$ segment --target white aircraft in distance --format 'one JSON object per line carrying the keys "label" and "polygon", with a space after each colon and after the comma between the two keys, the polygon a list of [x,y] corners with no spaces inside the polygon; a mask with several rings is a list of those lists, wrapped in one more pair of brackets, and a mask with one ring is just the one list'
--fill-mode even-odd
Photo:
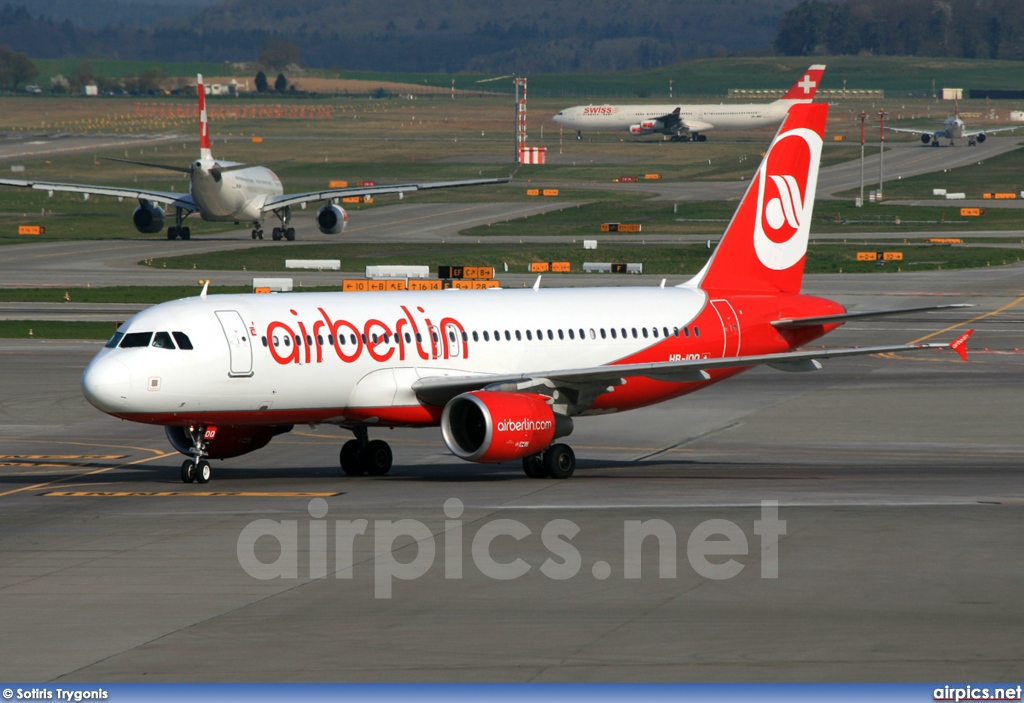
{"label": "white aircraft in distance", "polygon": [[847,321],[889,314],[963,306],[942,305],[881,311],[847,312],[839,303],[800,293],[828,105],[792,106],[710,261],[692,280],[677,286],[540,289],[540,278],[532,289],[415,291],[384,293],[294,293],[254,295],[202,295],[152,306],[125,322],[83,372],[84,397],[101,411],[126,420],[163,426],[172,446],[190,457],[181,466],[182,481],[206,483],[211,475],[209,459],[238,456],[260,448],[295,425],[336,425],[356,435],[339,449],[343,473],[383,475],[392,467],[392,450],[384,440],[367,438],[370,428],[437,427],[453,455],[470,462],[521,461],[528,477],[568,478],[576,464],[571,448],[554,440],[572,433],[574,418],[634,409],[691,393],[761,364],[791,372],[821,369],[819,359],[951,347],[965,360],[968,332],[949,344],[904,344],[868,347],[799,349]]}
{"label": "white aircraft in distance", "polygon": [[959,115],[958,105],[953,116],[943,121],[943,128],[936,130],[927,130],[893,127],[884,128],[891,131],[920,135],[921,142],[925,145],[931,144],[934,148],[940,146],[939,139],[945,138],[949,140],[949,146],[954,146],[956,139],[968,139],[968,146],[974,146],[978,143],[982,143],[987,139],[987,134],[1015,130],[1019,127],[1006,127],[991,129],[968,130]]}
{"label": "white aircraft in distance", "polygon": [[139,232],[152,234],[162,231],[165,221],[165,212],[162,206],[175,208],[175,224],[167,229],[167,239],[190,239],[190,228],[182,225],[185,218],[197,212],[203,220],[221,222],[252,222],[252,239],[263,239],[263,221],[270,212],[279,218],[281,226],[272,229],[273,240],[295,240],[295,230],[290,225],[292,207],[314,202],[324,203],[316,215],[317,226],[323,234],[340,234],[347,226],[348,214],[336,202],[343,197],[367,197],[378,194],[411,192],[422,190],[509,182],[509,178],[486,179],[332,189],[285,195],[279,177],[268,168],[218,160],[213,158],[203,80],[200,74],[197,78],[200,131],[200,158],[187,167],[148,163],[116,158],[112,160],[190,174],[189,194],[130,188],[20,180],[0,179],[0,185],[25,187],[52,192],[70,192],[125,198],[137,198],[139,203],[132,215],[133,224]]}
{"label": "white aircraft in distance", "polygon": [[598,105],[576,106],[559,111],[552,120],[558,125],[577,131],[577,139],[581,139],[583,131],[594,132],[627,131],[635,136],[656,133],[671,135],[671,141],[706,141],[705,132],[713,130],[745,130],[777,124],[783,120],[792,105],[811,102],[814,98],[826,65],[812,65],[780,100],[763,104],[722,104]]}

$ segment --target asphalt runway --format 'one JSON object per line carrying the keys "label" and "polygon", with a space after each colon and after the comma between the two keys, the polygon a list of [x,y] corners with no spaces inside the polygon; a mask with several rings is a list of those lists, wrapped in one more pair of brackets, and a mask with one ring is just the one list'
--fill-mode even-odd
{"label": "asphalt runway", "polygon": [[[967,326],[976,328],[970,363],[944,352],[831,361],[817,373],[795,374],[759,369],[697,394],[633,413],[581,420],[569,440],[580,460],[576,476],[564,482],[525,479],[517,465],[477,466],[454,460],[435,430],[381,432],[395,449],[396,467],[387,478],[342,478],[336,460],[344,434],[332,428],[300,428],[252,454],[216,464],[211,484],[180,484],[179,462],[158,428],[116,421],[87,406],[78,389],[79,376],[99,343],[0,341],[4,388],[0,404],[0,622],[6,643],[3,670],[10,681],[709,681],[1012,680],[1024,677],[1021,598],[1024,503],[1020,391],[1024,360],[1018,350],[1024,314],[1023,268],[927,274],[809,277],[807,288],[856,307],[909,306],[935,300],[975,303],[973,309],[857,323],[827,337],[832,346],[951,339]],[[637,520],[660,535],[626,547]],[[346,532],[356,520],[367,520],[363,535]]]}

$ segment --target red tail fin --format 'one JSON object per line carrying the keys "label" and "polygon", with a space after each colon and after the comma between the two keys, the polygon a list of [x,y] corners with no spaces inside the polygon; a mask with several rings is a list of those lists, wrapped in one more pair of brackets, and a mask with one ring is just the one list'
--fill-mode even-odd
{"label": "red tail fin", "polygon": [[811,221],[828,104],[798,104],[791,107],[711,259],[695,281],[706,290],[798,293],[801,287],[809,229]]}
{"label": "red tail fin", "polygon": [[821,81],[826,65],[812,65],[782,98],[785,100],[805,100],[809,101],[814,98]]}
{"label": "red tail fin", "polygon": [[204,157],[212,157],[208,118],[206,109],[205,90],[202,75],[197,73],[197,84],[198,102],[200,126],[200,141],[201,155]]}

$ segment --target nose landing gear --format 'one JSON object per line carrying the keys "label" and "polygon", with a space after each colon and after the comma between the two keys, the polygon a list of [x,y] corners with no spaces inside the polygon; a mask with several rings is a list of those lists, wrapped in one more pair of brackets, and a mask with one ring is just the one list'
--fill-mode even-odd
{"label": "nose landing gear", "polygon": [[209,441],[213,439],[216,433],[216,427],[191,426],[186,429],[186,436],[191,446],[189,451],[193,456],[182,463],[181,470],[181,479],[183,483],[191,483],[196,482],[202,484],[208,483],[212,476],[212,470],[210,464],[205,458],[208,454],[207,449]]}

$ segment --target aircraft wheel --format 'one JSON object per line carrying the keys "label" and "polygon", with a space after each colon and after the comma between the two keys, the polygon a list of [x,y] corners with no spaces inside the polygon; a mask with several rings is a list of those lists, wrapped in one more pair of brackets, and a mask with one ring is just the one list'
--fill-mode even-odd
{"label": "aircraft wheel", "polygon": [[360,463],[364,468],[367,474],[373,476],[381,476],[385,475],[389,472],[392,465],[393,457],[391,448],[387,443],[381,440],[374,440],[367,443],[360,453]]}
{"label": "aircraft wheel", "polygon": [[355,476],[361,475],[366,472],[360,461],[360,449],[359,442],[353,439],[348,441],[342,446],[339,457],[341,468],[346,475]]}
{"label": "aircraft wheel", "polygon": [[204,484],[208,483],[212,475],[210,463],[204,460],[200,460],[196,466],[195,475],[195,479],[197,483]]}
{"label": "aircraft wheel", "polygon": [[174,227],[169,227],[167,231],[167,240],[173,240],[177,239],[178,233],[177,229]]}
{"label": "aircraft wheel", "polygon": [[256,238],[260,240],[264,240],[264,232],[262,229],[258,229],[257,231],[256,229]]}
{"label": "aircraft wheel", "polygon": [[184,227],[180,229],[180,236],[182,240],[190,240],[190,227]]}
{"label": "aircraft wheel", "polygon": [[280,241],[282,238],[282,232],[280,228],[272,228],[272,239],[275,241]]}
{"label": "aircraft wheel", "polygon": [[193,483],[196,478],[195,463],[190,459],[184,461],[181,467],[181,479],[183,483]]}
{"label": "aircraft wheel", "polygon": [[544,463],[542,454],[535,454],[522,458],[523,469],[526,476],[533,479],[546,478],[548,473]]}
{"label": "aircraft wheel", "polygon": [[295,241],[295,228],[288,228],[283,231],[286,241]]}
{"label": "aircraft wheel", "polygon": [[575,457],[573,451],[569,446],[562,444],[554,444],[545,451],[543,457],[543,462],[549,476],[554,479],[567,479],[573,475],[575,468]]}
{"label": "aircraft wheel", "polygon": [[707,136],[703,134],[700,134],[696,136],[696,140],[700,142],[704,142],[707,140]]}
{"label": "aircraft wheel", "polygon": [[258,239],[257,238],[257,230],[255,229],[253,229],[251,233],[251,238],[254,240]]}

